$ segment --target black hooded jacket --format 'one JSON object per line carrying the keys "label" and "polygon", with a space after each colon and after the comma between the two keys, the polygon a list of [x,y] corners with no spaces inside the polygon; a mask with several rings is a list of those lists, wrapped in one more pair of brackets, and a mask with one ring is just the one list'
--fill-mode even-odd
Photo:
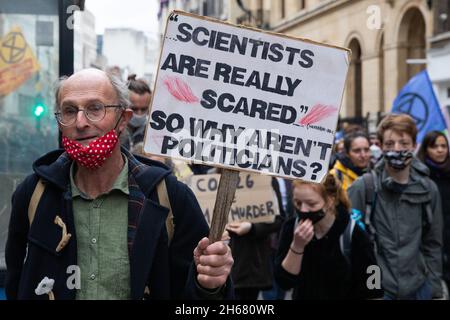
{"label": "black hooded jacket", "polygon": [[[161,163],[140,157],[135,157],[122,148],[122,152],[128,159],[129,172],[128,229],[129,251],[131,299],[143,300],[146,286],[150,289],[149,299],[199,299],[223,297],[228,298],[232,297],[232,286],[230,280],[219,294],[213,294],[199,287],[196,281],[196,270],[193,260],[193,250],[201,239],[208,235],[208,226],[196,199],[191,190],[185,185],[177,181],[168,168]],[[36,161],[33,166],[34,172],[20,184],[13,195],[11,216],[5,256],[7,265],[6,292],[8,299],[48,299],[47,295],[36,295],[34,290],[44,277],[55,280],[53,291],[55,299],[76,299],[76,290],[67,288],[68,267],[77,265],[77,240],[73,214],[70,181],[70,167],[72,162],[63,150],[57,150],[49,153]],[[159,204],[155,186],[163,179],[165,179],[174,218],[174,234],[169,246],[166,225],[168,209]],[[28,204],[39,178],[45,182],[45,190],[41,198],[31,228],[28,219]],[[60,216],[67,226],[67,232],[73,235],[64,249],[58,252],[56,249],[61,238],[61,228],[53,222],[56,215]]]}

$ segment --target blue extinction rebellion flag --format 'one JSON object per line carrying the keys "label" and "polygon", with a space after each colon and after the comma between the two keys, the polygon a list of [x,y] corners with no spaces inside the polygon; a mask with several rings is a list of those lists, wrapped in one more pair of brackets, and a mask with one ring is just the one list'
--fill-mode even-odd
{"label": "blue extinction rebellion flag", "polygon": [[404,113],[408,114],[414,118],[416,122],[418,131],[417,139],[416,143],[420,143],[427,132],[434,130],[442,131],[446,129],[446,123],[442,113],[438,102],[433,90],[431,81],[426,70],[424,70],[416,75],[403,87],[394,101],[392,109],[392,113]]}

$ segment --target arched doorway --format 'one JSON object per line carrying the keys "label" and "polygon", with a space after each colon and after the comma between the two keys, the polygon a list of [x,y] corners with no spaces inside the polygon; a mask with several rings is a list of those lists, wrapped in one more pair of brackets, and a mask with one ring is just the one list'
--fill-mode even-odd
{"label": "arched doorway", "polygon": [[407,63],[408,59],[426,59],[426,37],[425,32],[426,28],[425,24],[425,20],[421,12],[418,8],[411,8],[405,12],[401,20],[398,36],[399,51],[398,60],[399,73],[398,84],[398,89],[402,88],[410,78],[411,78],[416,74],[426,68],[426,64],[420,63]]}
{"label": "arched doorway", "polygon": [[358,40],[354,38],[350,42],[348,46],[352,53],[351,60],[348,73],[347,90],[347,117],[362,117],[362,75],[361,52],[361,48],[360,44]]}

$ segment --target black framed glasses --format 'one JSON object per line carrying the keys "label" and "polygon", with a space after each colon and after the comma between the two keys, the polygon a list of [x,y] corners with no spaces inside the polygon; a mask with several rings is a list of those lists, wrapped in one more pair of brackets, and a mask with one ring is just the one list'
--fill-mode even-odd
{"label": "black framed glasses", "polygon": [[77,108],[79,107],[69,105],[65,106],[62,106],[60,112],[56,112],[55,115],[56,118],[59,123],[64,126],[69,126],[75,123],[79,112],[83,111],[85,116],[89,121],[96,122],[100,121],[105,118],[107,108],[122,108],[122,105],[104,105],[100,103],[95,103],[87,106],[83,109]]}

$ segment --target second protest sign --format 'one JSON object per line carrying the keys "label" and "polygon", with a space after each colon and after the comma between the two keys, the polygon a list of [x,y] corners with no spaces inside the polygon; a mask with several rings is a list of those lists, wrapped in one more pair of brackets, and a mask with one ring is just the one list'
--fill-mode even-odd
{"label": "second protest sign", "polygon": [[[233,222],[248,221],[253,223],[266,222],[274,222],[275,217],[280,214],[278,201],[272,187],[270,177],[261,175],[254,175],[246,173],[241,173],[233,202],[228,217],[228,222]],[[196,175],[191,177],[189,184],[195,195],[205,216],[206,221],[210,224],[215,201],[220,180],[220,174],[209,174],[207,175]]]}

